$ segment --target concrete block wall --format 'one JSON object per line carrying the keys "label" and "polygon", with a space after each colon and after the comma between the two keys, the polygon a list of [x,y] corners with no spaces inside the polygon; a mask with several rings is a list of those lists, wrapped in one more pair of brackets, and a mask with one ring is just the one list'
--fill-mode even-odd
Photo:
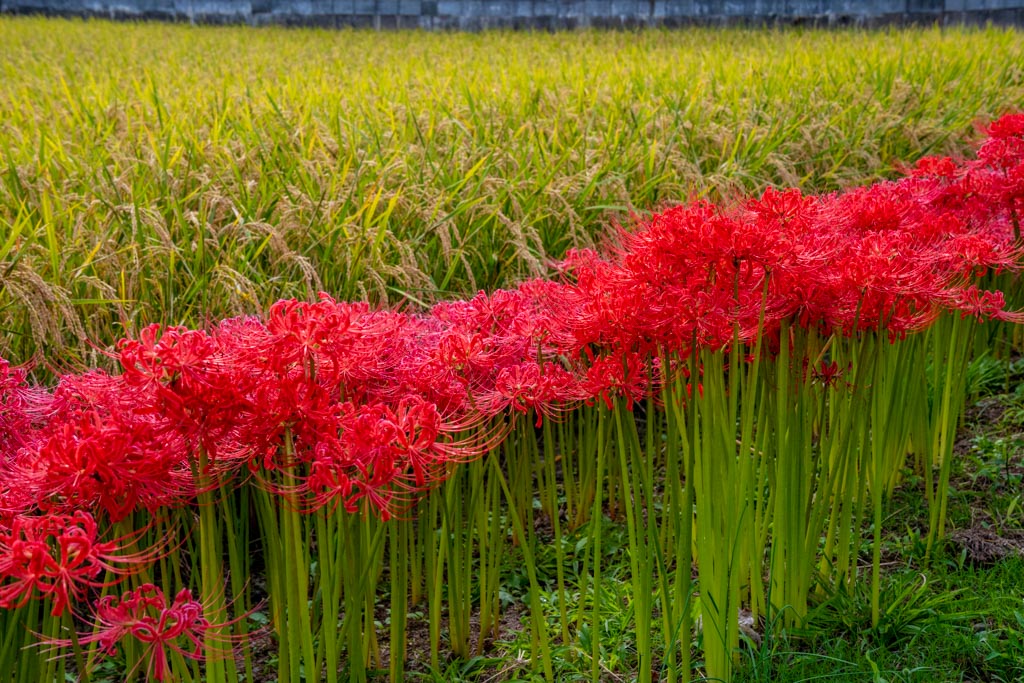
{"label": "concrete block wall", "polygon": [[32,13],[202,22],[364,27],[382,29],[409,28],[478,30],[492,28],[554,29],[584,27],[627,27],[647,25],[750,24],[879,25],[893,23],[987,23],[1024,25],[1024,0],[0,0],[0,13]]}

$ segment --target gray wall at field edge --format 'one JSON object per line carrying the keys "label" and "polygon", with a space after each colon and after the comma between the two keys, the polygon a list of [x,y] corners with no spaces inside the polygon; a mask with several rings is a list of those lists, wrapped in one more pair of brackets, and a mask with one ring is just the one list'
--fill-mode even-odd
{"label": "gray wall at field edge", "polygon": [[292,0],[0,0],[0,13],[94,16],[127,19],[158,19],[193,22],[304,25],[335,27],[458,29],[513,28],[551,29],[589,26],[610,27],[652,25],[678,26],[692,24],[763,24],[858,25],[869,26],[896,23],[988,23],[1024,25],[1024,0]]}

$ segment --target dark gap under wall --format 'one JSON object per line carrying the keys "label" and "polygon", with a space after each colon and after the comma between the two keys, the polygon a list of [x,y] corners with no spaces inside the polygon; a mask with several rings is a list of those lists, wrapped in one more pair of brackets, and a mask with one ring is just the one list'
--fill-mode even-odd
{"label": "dark gap under wall", "polygon": [[1024,0],[278,0],[0,0],[0,12],[9,13],[178,21],[182,22],[267,24],[394,29],[408,28],[474,30],[497,28],[548,30],[588,27],[627,28],[644,26],[741,25],[876,26],[895,24],[982,24],[1024,25]]}

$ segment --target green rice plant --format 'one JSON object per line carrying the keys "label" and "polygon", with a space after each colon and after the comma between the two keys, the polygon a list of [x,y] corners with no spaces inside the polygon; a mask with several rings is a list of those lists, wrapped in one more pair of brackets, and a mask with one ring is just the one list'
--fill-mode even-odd
{"label": "green rice plant", "polygon": [[0,26],[0,233],[0,353],[16,362],[59,349],[66,365],[103,364],[101,349],[150,322],[198,324],[227,315],[260,311],[278,297],[311,298],[321,288],[340,298],[424,302],[545,273],[548,259],[593,242],[605,225],[666,202],[707,195],[726,197],[782,184],[828,191],[884,176],[923,154],[962,153],[972,124],[1022,102],[1021,43],[1014,29],[919,29],[893,32],[702,30],[558,34],[402,34],[120,24],[4,17]]}

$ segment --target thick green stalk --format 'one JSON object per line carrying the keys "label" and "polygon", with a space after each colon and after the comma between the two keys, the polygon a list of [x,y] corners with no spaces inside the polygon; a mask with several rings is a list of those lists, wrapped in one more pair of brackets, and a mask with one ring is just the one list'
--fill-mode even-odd
{"label": "thick green stalk", "polygon": [[[688,683],[690,677],[692,626],[692,593],[694,473],[694,456],[688,436],[687,424],[697,424],[694,418],[695,402],[687,397],[687,382],[682,376],[667,384],[665,391],[667,450],[666,485],[670,515],[671,543],[675,558],[671,592],[663,592],[662,605],[669,683]],[[695,362],[691,362],[691,377],[696,378]]]}
{"label": "thick green stalk", "polygon": [[[440,631],[444,573],[448,544],[447,516],[438,513],[441,506],[440,495],[427,496],[427,522],[424,535],[429,539],[426,577],[428,584],[428,606],[431,667],[437,670],[440,665],[439,651],[440,647]],[[435,527],[440,522],[440,528]]]}
{"label": "thick green stalk", "polygon": [[261,487],[256,489],[256,504],[267,569],[268,593],[273,625],[278,639],[278,669],[277,674],[279,683],[298,683],[299,665],[297,653],[293,653],[292,643],[288,623],[288,602],[284,571],[285,560],[276,500],[273,494]]}
{"label": "thick green stalk", "polygon": [[[296,655],[301,654],[305,672],[315,672],[319,677],[320,663],[316,657],[313,636],[315,628],[310,619],[309,596],[309,576],[310,566],[306,526],[296,493],[289,492],[280,496],[278,504],[279,522],[283,554],[282,558],[287,607],[287,623],[292,646],[298,648]],[[284,441],[285,463],[293,463],[293,446],[291,432],[286,430]],[[299,660],[297,655],[293,660],[292,674],[299,677]]]}
{"label": "thick green stalk", "polygon": [[[250,571],[249,538],[249,487],[242,487],[236,495],[228,496],[225,492],[225,499],[220,508],[224,516],[223,523],[227,538],[230,584],[235,615],[248,614],[251,610],[251,588],[249,584]],[[247,618],[238,618],[235,622],[235,634],[239,643],[245,669],[245,681],[253,681],[253,669],[252,652],[248,635]]]}
{"label": "thick green stalk", "polygon": [[592,563],[593,600],[591,616],[591,683],[599,683],[601,677],[600,644],[601,622],[600,596],[601,590],[602,540],[603,514],[602,496],[605,465],[605,441],[604,437],[605,409],[598,405],[597,412],[596,445],[597,453],[593,507],[591,518],[590,544],[592,549]]}
{"label": "thick green stalk", "polygon": [[[497,479],[506,497],[514,532],[519,541],[530,585],[531,635],[531,649],[539,650],[545,680],[551,682],[555,681],[554,676],[546,622],[540,597],[540,585],[537,578],[535,558],[532,545],[527,538],[519,511],[515,509],[516,501],[495,455],[491,454],[492,472]],[[533,651],[534,659],[537,653]]]}
{"label": "thick green stalk", "polygon": [[77,631],[77,627],[72,614],[69,612],[64,615],[65,623],[65,628],[68,633],[72,648],[75,663],[78,675],[78,683],[89,683],[90,679],[89,668],[86,662]]}
{"label": "thick green stalk", "polygon": [[[651,607],[653,572],[652,548],[648,545],[646,534],[641,534],[637,527],[645,507],[653,514],[653,505],[645,505],[643,500],[644,488],[636,490],[633,484],[635,477],[646,480],[648,468],[641,461],[635,420],[631,412],[627,411],[621,400],[617,401],[614,410],[614,420],[616,432],[616,440],[626,516],[633,595],[632,597],[639,668],[639,680],[651,681],[652,664],[651,639]],[[656,520],[648,519],[648,529]],[[628,439],[626,425],[630,425]]]}
{"label": "thick green stalk", "polygon": [[313,620],[313,624],[320,623],[318,661],[321,656],[326,667],[325,678],[327,683],[335,683],[338,679],[339,654],[338,639],[338,618],[340,607],[341,578],[339,574],[339,560],[342,550],[337,530],[338,516],[342,513],[324,508],[315,512],[313,516],[316,534],[318,590],[314,590],[314,595],[319,595],[319,613]]}
{"label": "thick green stalk", "polygon": [[[749,457],[748,444],[740,443],[738,452],[736,431],[740,381],[738,375],[740,349],[735,344],[730,352],[728,378],[723,353],[706,350],[700,352],[703,372],[703,392],[695,391],[697,425],[691,445],[695,453],[695,488],[697,504],[697,551],[706,672],[708,676],[726,681],[731,680],[735,653],[739,642],[738,612],[739,608],[739,566],[740,534],[749,503],[749,492],[738,490],[738,456]],[[722,501],[733,501],[723,506]]]}
{"label": "thick green stalk", "polygon": [[358,513],[345,515],[338,527],[344,533],[340,544],[344,551],[342,576],[343,588],[344,618],[339,631],[339,639],[347,643],[348,681],[360,683],[367,681],[367,665],[372,662],[379,666],[380,655],[374,619],[377,580],[382,569],[384,544],[387,524],[379,520],[373,511],[364,509]]}
{"label": "thick green stalk", "polygon": [[556,445],[550,419],[544,421],[542,429],[544,456],[544,496],[547,512],[551,520],[553,531],[556,562],[556,576],[562,644],[570,644],[567,592],[565,586],[565,557],[558,494],[559,490],[556,469]]}
{"label": "thick green stalk", "polygon": [[204,616],[214,626],[206,631],[204,638],[204,648],[206,655],[206,672],[208,683],[228,683],[236,680],[233,658],[224,656],[221,651],[222,645],[228,635],[222,625],[228,622],[225,597],[225,589],[222,558],[222,542],[218,506],[224,504],[217,498],[224,495],[214,475],[205,449],[200,448],[193,462],[193,475],[197,492],[199,523],[199,556],[201,591]]}
{"label": "thick green stalk", "polygon": [[933,404],[935,414],[931,421],[931,459],[925,463],[929,476],[933,467],[938,466],[938,479],[934,483],[926,481],[929,506],[929,528],[925,552],[930,556],[935,543],[944,538],[949,496],[948,492],[952,466],[952,452],[956,429],[963,411],[966,395],[966,371],[977,326],[973,321],[956,314],[949,314],[937,322],[930,334],[932,342],[933,388],[936,398]]}
{"label": "thick green stalk", "polygon": [[389,563],[391,584],[390,588],[391,596],[389,654],[389,671],[391,683],[403,683],[406,656],[408,600],[409,552],[410,523],[404,519],[389,523]]}

